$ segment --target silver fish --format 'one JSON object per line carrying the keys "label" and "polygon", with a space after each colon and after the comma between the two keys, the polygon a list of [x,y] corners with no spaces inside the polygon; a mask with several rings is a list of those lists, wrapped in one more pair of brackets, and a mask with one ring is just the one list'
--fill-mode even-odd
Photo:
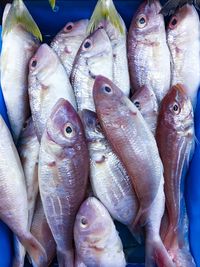
{"label": "silver fish", "polygon": [[0,189],[1,193],[0,206],[0,219],[6,223],[26,249],[36,265],[39,266],[41,261],[46,261],[46,254],[44,250],[37,240],[33,236],[28,229],[28,205],[26,188],[24,175],[20,160],[16,149],[14,144],[10,133],[2,117],[0,117],[0,153],[1,157],[0,164]]}
{"label": "silver fish", "polygon": [[57,253],[59,266],[71,267],[74,266],[73,230],[73,228],[75,217],[80,205],[84,199],[86,194],[89,168],[89,157],[83,127],[80,119],[74,108],[72,106],[67,100],[60,99],[53,109],[42,138],[39,159],[39,184],[40,192],[45,214],[50,228],[57,245]]}
{"label": "silver fish", "polygon": [[195,108],[197,99],[197,94],[200,83],[200,25],[199,16],[194,6],[190,5],[185,5],[177,11],[171,19],[168,26],[167,31],[167,39],[169,47],[171,52],[172,62],[172,86],[180,83],[184,85],[191,100],[194,108]]}
{"label": "silver fish", "polygon": [[46,122],[50,115],[53,107],[60,98],[67,99],[76,109],[76,105],[74,93],[64,68],[55,52],[46,44],[42,44],[36,53],[31,60],[29,66],[29,94],[31,111],[34,124],[37,136],[40,142],[46,123]]}
{"label": "silver fish", "polygon": [[84,263],[88,267],[125,267],[126,265],[125,256],[124,256],[122,244],[117,231],[113,222],[108,212],[104,206],[95,197],[90,197],[83,202],[76,217],[74,228],[74,236],[76,251],[79,257]]}
{"label": "silver fish", "polygon": [[67,73],[68,77],[70,76],[72,69],[73,63],[79,48],[80,48],[81,44],[86,37],[87,36],[86,31],[88,24],[88,20],[79,20],[81,21],[72,22],[68,22],[62,30],[57,34],[53,40],[50,45],[52,48],[56,53],[64,66]]}
{"label": "silver fish", "polygon": [[[2,90],[6,105],[9,119],[10,122],[15,143],[17,143],[20,133],[26,120],[30,116],[30,112],[28,96],[28,67],[29,61],[37,49],[39,44],[33,36],[28,32],[18,23],[9,33],[3,35],[2,43],[1,60],[1,82]],[[3,27],[8,13],[12,5],[8,4],[5,9],[3,17]]]}
{"label": "silver fish", "polygon": [[98,29],[84,40],[77,54],[74,64],[71,77],[72,86],[73,86],[75,94],[78,107],[78,110],[89,109],[95,111],[94,103],[92,95],[92,91],[96,75],[101,74],[111,79],[113,78],[113,66],[112,47],[109,39],[104,29]]}
{"label": "silver fish", "polygon": [[87,110],[82,110],[81,116],[85,130],[89,148],[90,160],[90,179],[92,187],[94,194],[104,205],[108,210],[112,217],[117,220],[126,225],[130,226],[133,222],[136,216],[138,208],[138,201],[134,191],[132,185],[131,181],[127,173],[122,164],[110,146],[103,133],[98,121],[97,116],[94,112]]}
{"label": "silver fish", "polygon": [[166,94],[170,88],[171,77],[170,62],[170,54],[166,39],[166,35],[164,19],[163,15],[159,13],[161,9],[160,1],[156,0],[150,2],[152,3],[148,3],[148,0],[145,0],[140,6],[138,10],[134,16],[129,30],[128,37],[128,50],[129,68],[131,80],[131,83],[133,91],[141,90],[142,86],[146,86],[154,91],[159,103],[160,103],[163,98]]}
{"label": "silver fish", "polygon": [[141,90],[136,91],[134,95],[132,96],[131,100],[139,110],[149,127],[152,133],[155,135],[156,127],[157,126],[158,110],[159,109],[157,100],[155,94],[152,90],[145,86],[141,88]]}

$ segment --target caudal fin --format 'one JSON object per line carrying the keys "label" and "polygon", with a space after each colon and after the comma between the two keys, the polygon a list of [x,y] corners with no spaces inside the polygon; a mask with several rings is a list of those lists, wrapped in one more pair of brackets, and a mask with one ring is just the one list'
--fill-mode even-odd
{"label": "caudal fin", "polygon": [[24,247],[16,236],[14,236],[14,254],[15,252],[13,263],[13,265],[11,266],[16,267],[22,267],[24,266],[24,262],[26,253],[26,251]]}
{"label": "caudal fin", "polygon": [[41,245],[31,233],[28,233],[23,239],[19,239],[20,241],[26,249],[32,261],[34,266],[41,267],[39,266],[44,266],[44,263],[47,263],[47,257],[46,253],[44,249]]}
{"label": "caudal fin", "polygon": [[147,267],[154,267],[156,263],[157,267],[175,267],[175,265],[169,255],[160,238],[159,236],[157,239],[148,238],[146,239],[145,250],[146,250],[145,265]]}

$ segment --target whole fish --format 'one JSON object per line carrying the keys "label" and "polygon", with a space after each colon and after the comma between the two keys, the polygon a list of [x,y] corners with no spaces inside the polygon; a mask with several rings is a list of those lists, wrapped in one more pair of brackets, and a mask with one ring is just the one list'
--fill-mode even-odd
{"label": "whole fish", "polygon": [[31,227],[31,232],[35,238],[39,241],[44,248],[47,255],[47,262],[40,266],[42,267],[46,267],[50,265],[56,255],[56,244],[53,237],[45,216],[44,211],[39,193],[38,195],[36,205]]}
{"label": "whole fish", "polygon": [[38,193],[39,188],[38,187],[38,166],[39,148],[39,144],[35,131],[32,118],[29,118],[25,124],[25,126],[21,133],[18,145],[18,148],[19,154],[24,172],[27,191],[28,201],[28,219],[29,223],[28,224],[30,229],[30,227],[32,222],[33,214],[35,209],[35,205]]}
{"label": "whole fish", "polygon": [[39,142],[40,140],[45,128],[46,122],[50,115],[53,107],[60,98],[67,99],[76,109],[76,105],[74,93],[64,68],[55,52],[46,44],[42,44],[39,48],[36,53],[31,60],[29,66],[29,92],[30,104],[34,125]]}
{"label": "whole fish", "polygon": [[39,185],[41,197],[45,214],[50,228],[57,245],[57,253],[59,266],[71,267],[74,266],[73,231],[73,227],[76,214],[85,196],[87,188],[89,167],[89,157],[83,127],[80,119],[74,108],[72,106],[67,100],[60,99],[53,109],[42,138],[39,159]]}
{"label": "whole fish", "polygon": [[105,76],[111,79],[113,78],[113,66],[112,47],[109,39],[104,29],[98,29],[89,36],[89,37],[84,40],[77,54],[74,64],[71,76],[71,80],[74,90],[78,107],[78,111],[79,110],[87,109],[95,111],[94,104],[92,93],[93,85],[94,85],[95,77],[100,74]]}
{"label": "whole fish", "polygon": [[50,45],[52,48],[56,53],[64,66],[68,76],[69,78],[71,73],[73,64],[77,53],[83,41],[86,37],[87,36],[86,31],[88,24],[88,20],[79,20],[81,21],[73,22],[68,22],[62,30],[57,34],[53,40]]}
{"label": "whole fish", "polygon": [[184,84],[187,92],[192,102],[193,108],[196,106],[197,94],[200,82],[200,25],[199,16],[194,6],[189,5],[185,5],[177,11],[170,21],[167,28],[167,39],[169,47],[171,52],[172,62],[172,85],[176,85],[178,83]]}
{"label": "whole fish", "polygon": [[[17,143],[20,133],[26,120],[30,116],[30,112],[28,96],[28,67],[29,61],[37,49],[39,44],[37,40],[30,33],[25,30],[21,24],[16,24],[11,31],[3,35],[2,43],[1,60],[1,82],[2,90],[6,105],[13,136],[15,143]],[[4,29],[7,16],[11,8],[11,4],[7,4],[5,8],[3,18],[3,29]]]}
{"label": "whole fish", "polygon": [[159,13],[161,9],[161,6],[158,0],[154,0],[149,4],[147,0],[145,0],[140,6],[138,10],[134,16],[129,30],[128,37],[128,52],[129,68],[132,88],[134,91],[141,90],[143,86],[145,86],[150,89],[154,91],[159,104],[163,98],[166,94],[170,88],[170,81],[171,77],[170,66],[170,54],[169,49],[167,45],[164,19],[163,15]]}
{"label": "whole fish", "polygon": [[112,47],[113,59],[113,82],[125,93],[128,97],[130,93],[130,81],[128,68],[127,49],[127,32],[125,24],[123,20],[117,11],[114,4],[112,0],[99,0],[95,8],[89,23],[88,28],[90,32],[98,28],[104,28],[111,42]]}
{"label": "whole fish", "polygon": [[187,217],[185,208],[184,193],[184,180],[185,172],[184,168],[186,168],[194,146],[194,130],[193,111],[191,103],[183,85],[177,84],[179,85],[173,86],[162,102],[159,115],[156,136],[160,154],[164,167],[165,189],[168,224],[167,231],[163,238],[164,239],[164,243],[172,258],[176,265],[177,266],[195,266],[193,259],[188,249]]}
{"label": "whole fish", "polygon": [[131,226],[135,218],[137,212],[138,204],[137,198],[133,189],[131,181],[127,173],[122,164],[110,146],[103,133],[98,121],[97,116],[94,112],[87,110],[82,110],[81,116],[83,123],[89,148],[90,160],[90,179],[93,191],[95,196],[102,202],[109,212],[113,218],[117,220],[126,225]]}
{"label": "whole fish", "polygon": [[113,149],[123,164],[132,182],[139,204],[136,217],[133,224],[132,222],[133,227],[138,225],[145,226],[146,236],[146,266],[151,267],[156,262],[158,266],[174,266],[168,255],[159,235],[160,225],[164,210],[165,201],[163,183],[164,185],[163,168],[159,154],[155,139],[144,119],[137,108],[131,102],[122,92],[118,87],[105,77],[98,76],[95,81],[93,95],[97,114],[101,125],[105,134]]}
{"label": "whole fish", "polygon": [[1,157],[0,164],[0,189],[1,193],[0,206],[0,219],[6,223],[26,249],[31,257],[34,263],[38,266],[40,266],[41,261],[46,261],[46,255],[44,250],[37,240],[33,236],[28,229],[28,205],[26,188],[24,175],[20,160],[17,151],[13,142],[12,137],[5,123],[0,116],[0,153]]}
{"label": "whole fish", "polygon": [[141,90],[136,91],[132,97],[131,100],[139,110],[149,127],[153,134],[155,135],[156,127],[157,123],[158,111],[158,104],[154,91],[145,86],[141,88]]}
{"label": "whole fish", "polygon": [[77,254],[83,261],[87,267],[125,267],[126,265],[125,256],[124,256],[122,244],[117,231],[113,222],[108,212],[104,206],[95,197],[90,197],[84,201],[80,208],[76,217],[74,228],[74,237],[76,249]]}

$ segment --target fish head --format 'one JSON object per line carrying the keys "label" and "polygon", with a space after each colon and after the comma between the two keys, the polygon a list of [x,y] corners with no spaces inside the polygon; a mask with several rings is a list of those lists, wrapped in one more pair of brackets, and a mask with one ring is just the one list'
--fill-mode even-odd
{"label": "fish head", "polygon": [[59,99],[52,110],[52,112],[46,126],[46,135],[49,142],[50,143],[55,143],[61,147],[70,148],[75,145],[84,134],[83,129],[83,127],[80,119],[77,113],[71,104],[67,100],[63,99]]}
{"label": "fish head", "polygon": [[86,38],[83,42],[81,46],[79,51],[82,57],[89,59],[95,57],[101,57],[102,55],[107,53],[111,51],[112,49],[110,41],[108,36],[103,28],[99,28]]}
{"label": "fish head", "polygon": [[100,75],[98,75],[95,80],[95,81],[93,89],[93,96],[96,108],[98,105],[102,105],[104,108],[104,112],[109,114],[109,111],[115,108],[117,109],[116,103],[118,103],[120,99],[124,97],[124,95],[123,93],[112,81],[105,77]]}
{"label": "fish head", "polygon": [[81,119],[85,130],[86,138],[88,142],[95,142],[104,139],[104,138],[100,124],[96,113],[90,110],[85,109],[81,111]]}
{"label": "fish head", "polygon": [[147,0],[141,4],[133,18],[131,25],[131,31],[134,37],[134,38],[138,39],[139,38],[144,41],[144,34],[145,36],[149,35],[148,36],[154,35],[154,33],[160,32],[160,27],[164,28],[164,19],[162,14],[160,14],[161,6],[159,1],[155,0],[150,2]]}
{"label": "fish head", "polygon": [[58,35],[62,36],[62,38],[75,37],[73,36],[82,35],[87,32],[86,31],[88,24],[89,21],[86,19],[82,19],[84,20],[80,20],[75,22],[68,22],[61,31]]}
{"label": "fish head", "polygon": [[186,130],[190,132],[192,131],[192,136],[193,134],[193,130],[194,124],[193,117],[193,108],[190,99],[187,94],[184,86],[180,84],[176,84],[178,85],[173,86],[168,93],[164,98],[161,104],[160,112],[160,116],[163,116],[162,120],[167,127],[172,128],[181,132]]}
{"label": "fish head", "polygon": [[196,29],[199,29],[199,17],[197,12],[194,6],[192,5],[186,4],[188,5],[185,5],[179,9],[177,11],[171,18],[167,27],[168,39],[170,43],[171,39],[177,42],[177,40],[183,40],[184,42],[184,38],[188,38],[190,36],[188,36],[190,32],[194,35],[193,31]]}
{"label": "fish head", "polygon": [[156,115],[158,112],[158,105],[157,100],[155,94],[151,89],[146,86],[143,86],[141,89],[136,91],[134,95],[133,95],[131,99],[132,101],[142,114],[148,114],[154,112]]}
{"label": "fish head", "polygon": [[46,44],[42,44],[38,49],[37,51],[30,61],[29,66],[30,74],[36,76],[39,80],[43,80],[52,75],[54,72],[57,66],[57,64],[59,64],[57,56],[53,50]]}
{"label": "fish head", "polygon": [[18,143],[18,145],[21,145],[27,142],[27,140],[31,139],[32,138],[37,138],[36,133],[34,126],[34,124],[31,116],[30,118],[26,120],[23,126],[22,133],[21,131],[20,137]]}
{"label": "fish head", "polygon": [[75,226],[75,236],[77,236],[82,239],[82,241],[95,244],[95,241],[103,240],[103,238],[107,236],[110,229],[110,227],[109,227],[112,223],[112,221],[107,211],[101,202],[94,197],[90,197],[84,201],[81,206],[76,217]]}

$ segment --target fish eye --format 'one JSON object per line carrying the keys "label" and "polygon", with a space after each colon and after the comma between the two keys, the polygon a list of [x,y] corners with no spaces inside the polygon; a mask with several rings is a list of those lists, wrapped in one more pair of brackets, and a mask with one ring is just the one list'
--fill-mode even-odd
{"label": "fish eye", "polygon": [[140,109],[140,102],[139,101],[135,101],[134,103],[137,108]]}
{"label": "fish eye", "polygon": [[64,27],[65,32],[69,32],[73,29],[73,25],[75,24],[71,23],[68,23],[65,27],[65,29]]}
{"label": "fish eye", "polygon": [[85,228],[88,226],[88,222],[86,218],[84,217],[82,217],[80,221],[82,227]]}
{"label": "fish eye", "polygon": [[66,137],[71,138],[75,135],[75,130],[74,132],[73,125],[71,123],[67,123],[64,128],[64,133]]}
{"label": "fish eye", "polygon": [[141,15],[136,19],[136,23],[139,28],[144,28],[145,27],[147,23],[147,19],[145,15]]}
{"label": "fish eye", "polygon": [[107,85],[106,84],[103,88],[104,92],[108,93],[106,94],[111,94],[112,93],[112,89]]}
{"label": "fish eye", "polygon": [[171,29],[174,29],[176,26],[178,22],[178,19],[175,15],[171,20],[169,26]]}
{"label": "fish eye", "polygon": [[173,106],[173,111],[175,114],[179,114],[180,110],[179,105],[176,103],[174,103]]}
{"label": "fish eye", "polygon": [[37,60],[35,59],[34,58],[31,62],[31,67],[34,68],[37,66]]}
{"label": "fish eye", "polygon": [[84,50],[88,50],[92,47],[92,43],[91,40],[87,39],[84,43],[84,45],[83,43]]}

